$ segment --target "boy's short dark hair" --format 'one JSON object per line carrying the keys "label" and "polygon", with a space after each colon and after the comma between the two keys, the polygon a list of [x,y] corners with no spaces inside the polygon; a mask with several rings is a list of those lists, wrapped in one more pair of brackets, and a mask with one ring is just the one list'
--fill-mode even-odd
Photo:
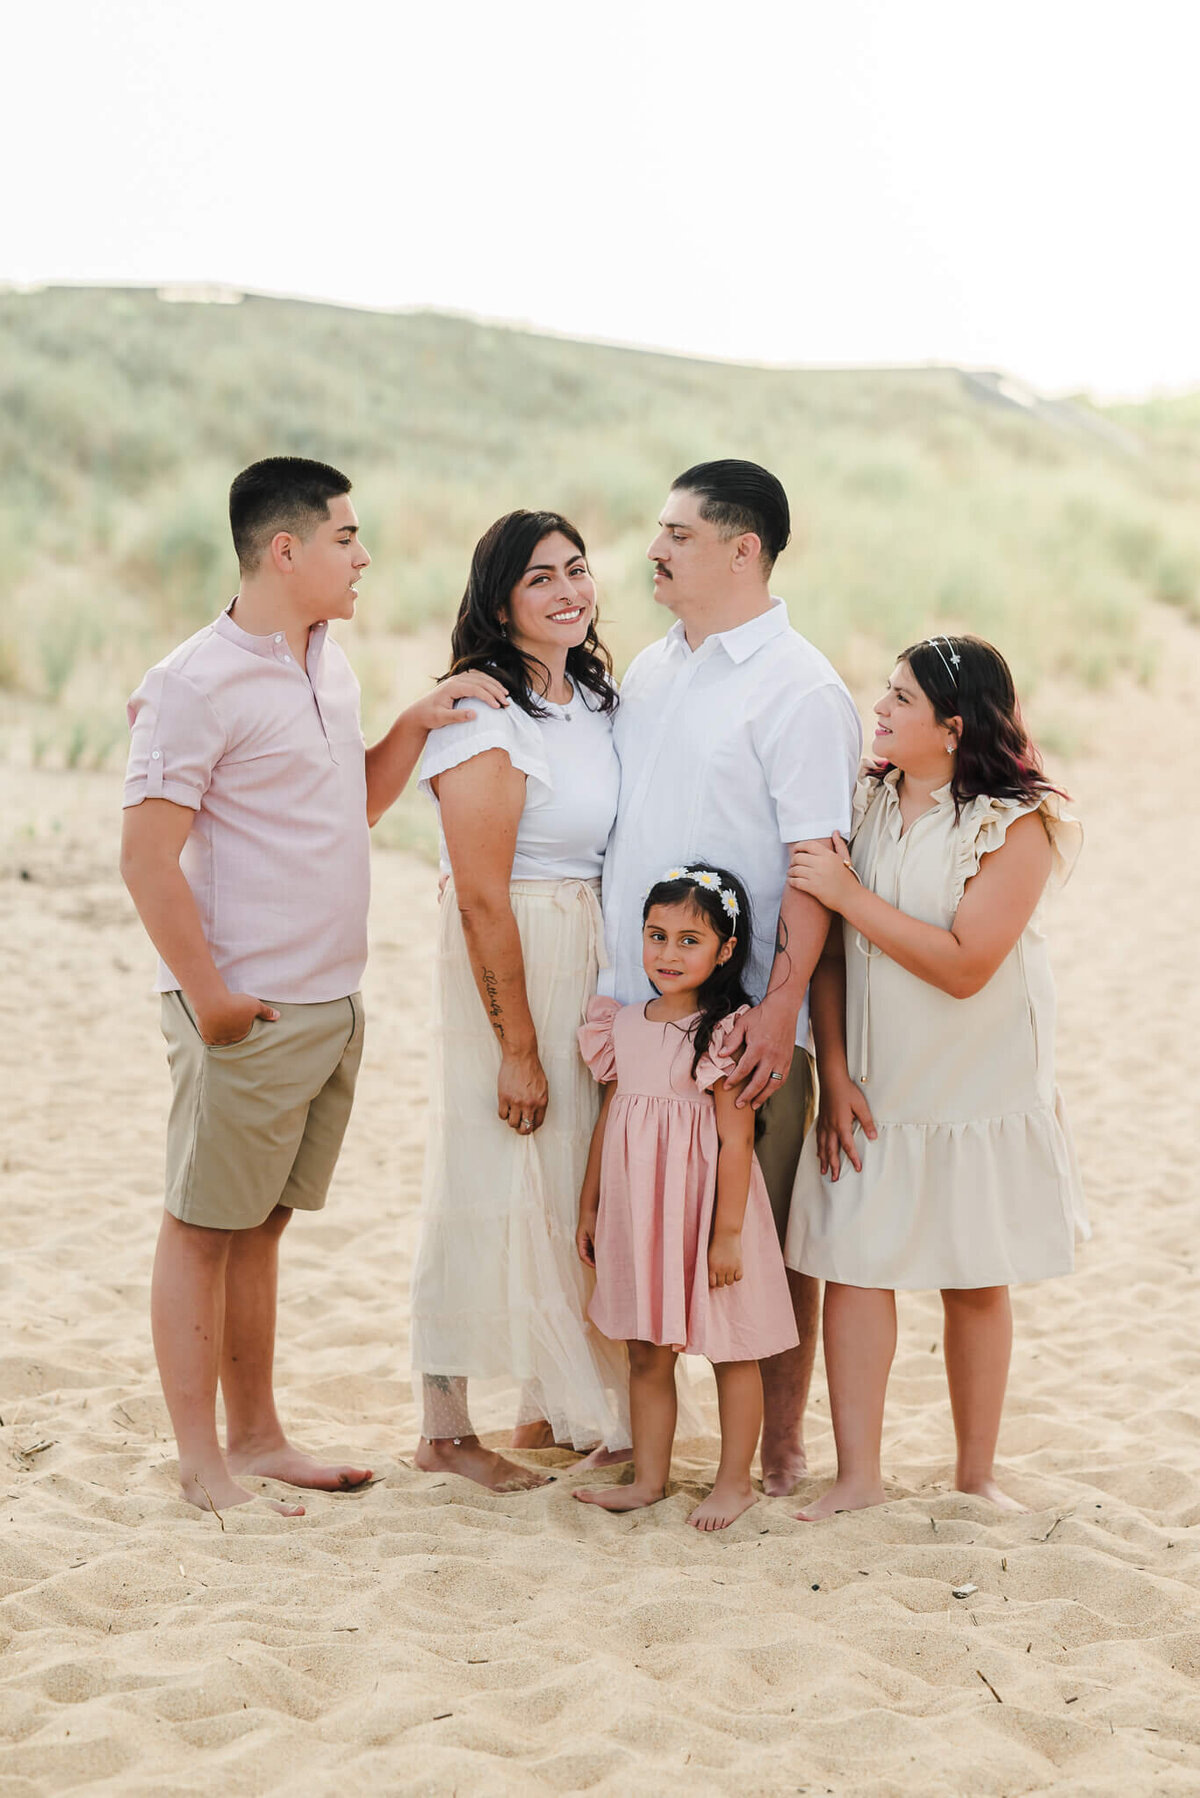
{"label": "boy's short dark hair", "polygon": [[673,490],[685,490],[701,497],[700,516],[718,527],[724,536],[730,537],[751,531],[760,538],[763,565],[768,573],[791,537],[790,512],[786,494],[778,478],[759,465],[744,460],[726,459],[696,465],[681,474],[672,484]]}
{"label": "boy's short dark hair", "polygon": [[258,461],[238,474],[231,486],[229,498],[230,525],[240,568],[248,574],[257,566],[269,541],[277,532],[288,531],[305,538],[328,516],[329,499],[350,492],[352,482],[334,467],[306,458],[279,456]]}

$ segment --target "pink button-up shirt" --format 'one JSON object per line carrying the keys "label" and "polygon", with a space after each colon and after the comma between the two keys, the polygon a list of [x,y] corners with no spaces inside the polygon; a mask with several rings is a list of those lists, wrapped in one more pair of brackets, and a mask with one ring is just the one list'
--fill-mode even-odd
{"label": "pink button-up shirt", "polygon": [[[321,623],[310,631],[305,670],[294,661],[284,635],[250,636],[225,613],[152,668],[128,703],[131,743],[124,793],[125,807],[159,797],[197,812],[180,860],[217,968],[229,989],[283,1002],[316,1003],[356,992],[365,963],[369,876],[364,742],[359,721],[359,687],[345,655]],[[157,991],[176,990],[180,983],[160,961]]]}

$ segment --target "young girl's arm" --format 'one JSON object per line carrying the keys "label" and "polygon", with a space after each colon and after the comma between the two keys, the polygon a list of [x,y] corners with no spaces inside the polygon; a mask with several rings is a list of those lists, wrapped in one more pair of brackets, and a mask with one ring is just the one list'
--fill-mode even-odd
{"label": "young girl's arm", "polygon": [[819,1073],[819,1112],[815,1131],[820,1171],[836,1181],[840,1172],[840,1157],[843,1151],[857,1172],[861,1172],[861,1160],[853,1137],[856,1120],[871,1141],[878,1135],[865,1094],[849,1073],[846,1054],[845,1025],[846,975],[841,918],[832,916],[822,955],[814,973],[810,991],[810,1012]]}
{"label": "young girl's arm", "polygon": [[716,1202],[711,1240],[708,1249],[709,1286],[713,1288],[733,1283],[742,1278],[741,1236],[749,1189],[754,1146],[754,1111],[735,1102],[739,1087],[730,1088],[723,1077],[713,1087],[719,1143]]}
{"label": "young girl's arm", "polygon": [[845,846],[837,836],[834,850],[810,846],[794,851],[788,877],[791,883],[812,894],[908,972],[956,998],[970,998],[987,984],[1015,945],[1032,916],[1052,868],[1052,850],[1042,819],[1032,812],[1013,821],[1001,846],[984,856],[979,870],[968,882],[951,927],[946,930],[911,917],[860,885],[845,863]]}
{"label": "young girl's arm", "polygon": [[578,1256],[588,1266],[595,1267],[595,1231],[599,1205],[602,1150],[607,1118],[611,1101],[616,1089],[616,1081],[604,1084],[601,1106],[592,1137],[581,1191],[576,1242]]}

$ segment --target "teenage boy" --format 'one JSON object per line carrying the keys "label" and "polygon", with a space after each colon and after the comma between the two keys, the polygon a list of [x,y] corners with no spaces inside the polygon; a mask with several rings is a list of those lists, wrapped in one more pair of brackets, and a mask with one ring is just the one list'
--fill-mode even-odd
{"label": "teenage boy", "polygon": [[[694,466],[674,481],[649,550],[656,598],[677,616],[669,632],[634,659],[623,682],[614,735],[622,770],[619,810],[604,867],[604,915],[611,965],[601,984],[624,1004],[652,996],[641,965],[640,897],[666,866],[699,858],[739,874],[751,898],[754,930],[746,987],[758,1003],[746,1018],[739,1074],[745,1082],[739,1103],[767,1104],[758,1152],[782,1242],[798,1157],[813,1111],[814,1081],[808,1041],[808,985],[830,922],[823,906],[785,883],[791,846],[848,832],[862,730],[849,692],[825,657],[790,626],[785,603],[770,593],[770,571],[791,536],[787,497],[777,478],[754,463],[729,459]],[[788,1270],[801,1346],[763,1362],[764,1416],[761,1458],[765,1492],[789,1494],[805,1469],[802,1423],[815,1350],[819,1283]]]}
{"label": "teenage boy", "polygon": [[[320,1462],[289,1443],[276,1412],[272,1383],[279,1241],[294,1211],[322,1208],[349,1116],[364,1039],[359,982],[367,954],[368,828],[400,794],[430,731],[469,715],[451,710],[460,696],[501,704],[503,689],[483,675],[453,679],[400,715],[386,736],[368,751],[360,729],[358,684],[328,625],[354,616],[358,581],[369,564],[346,476],[319,462],[281,456],[256,463],[232,482],[229,516],[242,579],[228,610],[153,667],[130,701],[131,745],[125,787],[121,873],[160,958],[158,983],[174,1093],[168,1125],[166,1201],[152,1279],[152,1327],[157,1362],[177,1444],[182,1495],[201,1508],[221,1510],[252,1498],[236,1475],[268,1476],[301,1487],[337,1490],[363,1485],[370,1469]],[[218,1383],[225,1403],[225,1449],[215,1428]]]}

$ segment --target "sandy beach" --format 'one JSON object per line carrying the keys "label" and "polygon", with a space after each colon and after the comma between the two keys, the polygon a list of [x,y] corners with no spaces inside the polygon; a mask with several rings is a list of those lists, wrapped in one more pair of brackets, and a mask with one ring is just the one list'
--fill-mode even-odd
{"label": "sandy beach", "polygon": [[[502,1496],[416,1471],[405,1308],[420,1183],[425,1043],[435,878],[427,864],[393,851],[376,854],[366,1056],[354,1120],[326,1212],[295,1221],[285,1242],[278,1367],[281,1408],[298,1441],[372,1464],[378,1481],[361,1495],[309,1495],[307,1516],[289,1521],[257,1505],[216,1518],[183,1504],[149,1340],[147,1289],[159,1210],[167,1084],[148,947],[116,874],[118,779],[1,769],[0,942],[4,1129],[0,1178],[0,1798],[56,1794],[443,1794],[824,1793],[916,1798],[955,1794],[1193,1794],[1200,1790],[1200,1387],[1196,1106],[1185,1050],[1200,1002],[1190,869],[1200,635],[1164,614],[1158,681],[1061,701],[1077,751],[1050,761],[1070,787],[1089,837],[1080,870],[1050,914],[1060,1001],[1059,1062],[1096,1232],[1073,1279],[1022,1290],[1000,1465],[1029,1514],[1010,1518],[950,1490],[953,1450],[935,1295],[905,1301],[886,1437],[889,1503],[815,1527],[793,1520],[794,1502],[762,1500],[722,1536],[699,1536],[683,1522],[716,1466],[712,1381],[700,1385],[708,1436],[678,1444],[672,1495],[654,1510],[617,1519],[571,1501],[568,1454],[537,1454],[560,1478],[531,1495]],[[811,1497],[832,1474],[833,1448],[820,1369],[810,1423]]]}

